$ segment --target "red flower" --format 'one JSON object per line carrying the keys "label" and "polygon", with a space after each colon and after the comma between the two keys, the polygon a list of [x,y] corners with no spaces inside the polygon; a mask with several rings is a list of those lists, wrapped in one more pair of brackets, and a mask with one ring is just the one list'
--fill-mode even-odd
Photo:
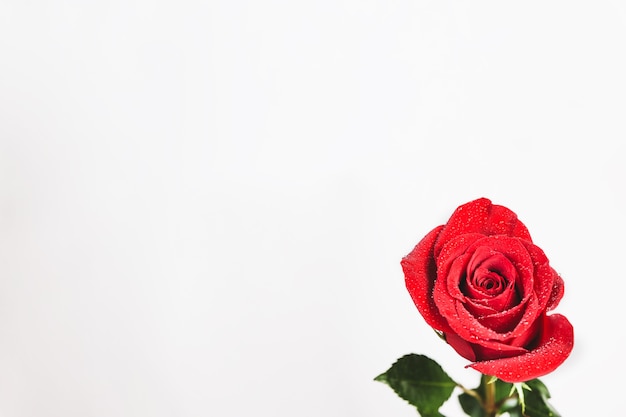
{"label": "red flower", "polygon": [[505,207],[491,204],[488,199],[482,198],[458,207],[446,225],[435,227],[401,262],[405,276],[407,288],[416,306],[428,324],[443,334],[447,342],[463,357],[473,362],[470,366],[483,374],[495,376],[507,382],[523,382],[548,374],[562,364],[573,348],[573,327],[563,315],[546,313],[555,308],[562,297],[564,288],[562,279],[550,265],[543,251],[533,244],[528,230],[512,211]]}

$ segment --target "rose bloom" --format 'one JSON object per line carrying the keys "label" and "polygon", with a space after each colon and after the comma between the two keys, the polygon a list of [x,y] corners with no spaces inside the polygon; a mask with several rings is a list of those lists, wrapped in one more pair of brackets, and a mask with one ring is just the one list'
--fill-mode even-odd
{"label": "rose bloom", "polygon": [[546,313],[555,308],[564,294],[563,280],[550,265],[543,251],[533,243],[527,228],[509,208],[493,204],[488,199],[482,198],[458,207],[446,224],[437,227],[425,236],[401,262],[408,290],[415,304],[427,323],[441,334],[447,342],[463,357],[473,362],[469,366],[484,374],[495,376],[507,382],[523,382],[548,374],[562,364],[573,348],[573,327],[563,315]]}

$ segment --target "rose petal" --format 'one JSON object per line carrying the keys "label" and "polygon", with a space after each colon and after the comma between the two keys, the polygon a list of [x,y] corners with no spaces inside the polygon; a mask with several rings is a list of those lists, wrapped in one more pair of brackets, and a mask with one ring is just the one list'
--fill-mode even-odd
{"label": "rose petal", "polygon": [[533,346],[532,344],[543,327],[543,315],[542,319],[537,321],[529,328],[527,332],[519,336],[506,339],[499,341],[482,341],[476,344],[474,349],[477,359],[481,361],[495,359],[499,359],[511,356],[509,353],[511,347],[515,347],[519,348],[517,355],[528,352],[527,351],[526,347]]}
{"label": "rose petal", "polygon": [[506,334],[513,331],[523,316],[523,306],[517,306],[517,308],[510,309],[491,314],[483,315],[478,318],[479,323],[488,328],[492,329],[496,332],[502,334]]}
{"label": "rose petal", "polygon": [[457,236],[470,233],[480,233],[487,236],[496,235],[503,235],[520,238],[525,240],[532,241],[530,234],[524,224],[518,220],[517,215],[509,209],[503,206],[493,205],[489,199],[481,198],[465,204],[456,209],[441,232],[435,246],[434,251],[435,257],[438,257],[442,248],[448,241]]}
{"label": "rose petal", "polygon": [[488,346],[478,345],[473,346],[476,358],[476,361],[482,361],[500,359],[522,355],[527,353],[528,350],[518,345],[514,345],[507,343],[501,343],[490,343]]}
{"label": "rose petal", "polygon": [[545,317],[543,333],[537,347],[525,354],[507,358],[478,362],[468,365],[483,374],[495,376],[506,382],[513,383],[526,381],[543,376],[553,371],[564,362],[571,352],[573,347],[573,327],[564,316],[557,314]]}
{"label": "rose petal", "polygon": [[556,272],[550,267],[548,259],[542,249],[529,242],[521,242],[526,248],[533,261],[534,269],[534,292],[538,301],[538,305],[541,310],[546,310],[550,303],[553,309],[558,303],[562,295],[562,281]]}
{"label": "rose petal", "polygon": [[416,306],[428,324],[435,329],[446,332],[451,330],[446,320],[439,312],[433,301],[433,290],[436,277],[436,265],[432,253],[434,244],[443,226],[438,226],[426,235],[407,256],[402,259],[401,264],[404,272],[406,287]]}
{"label": "rose petal", "polygon": [[460,290],[461,281],[467,268],[467,262],[469,262],[472,252],[467,253],[467,249],[473,246],[486,236],[476,233],[458,236],[451,240],[443,247],[437,260],[437,275],[442,284],[446,286],[448,292],[451,296],[460,300],[464,300],[465,296]]}
{"label": "rose petal", "polygon": [[[461,337],[471,342],[483,344],[486,346],[498,346],[504,341],[512,337],[512,332],[508,331],[501,333],[490,327],[484,325],[478,318],[468,311],[467,306],[463,303],[456,301],[454,305],[455,309],[454,314],[446,313],[451,329]],[[442,300],[435,295],[435,301],[439,307]],[[520,310],[523,306],[517,306]]]}
{"label": "rose petal", "polygon": [[564,285],[563,280],[557,272],[553,270],[554,282],[552,292],[548,301],[547,307],[547,311],[553,310],[558,305],[564,294]]}
{"label": "rose petal", "polygon": [[465,303],[468,310],[471,314],[477,317],[483,317],[498,313],[494,308],[490,306],[482,300],[475,300],[468,298]]}
{"label": "rose petal", "polygon": [[[473,345],[481,346],[503,352],[511,352],[520,353],[520,346],[509,345],[508,341],[512,338],[506,336],[511,333],[503,334],[481,324],[479,320],[467,311],[464,303],[456,302],[456,320],[449,319],[450,326],[454,332],[461,338],[467,341]],[[445,336],[448,337],[448,332]]]}
{"label": "rose petal", "polygon": [[465,253],[454,260],[448,270],[444,269],[438,271],[438,278],[435,287],[436,293],[440,291],[459,301],[465,302],[467,298],[463,291],[463,287],[465,284],[467,265],[471,259],[471,253]]}
{"label": "rose petal", "polygon": [[459,235],[448,241],[442,248],[436,258],[437,262],[437,270],[440,271],[450,268],[450,264],[457,258],[467,252],[468,248],[476,244],[480,240],[485,238],[485,236],[479,233],[471,233],[469,234]]}
{"label": "rose petal", "polygon": [[450,333],[445,335],[445,339],[448,344],[453,347],[456,352],[463,357],[473,362],[476,358],[472,345],[454,333]]}

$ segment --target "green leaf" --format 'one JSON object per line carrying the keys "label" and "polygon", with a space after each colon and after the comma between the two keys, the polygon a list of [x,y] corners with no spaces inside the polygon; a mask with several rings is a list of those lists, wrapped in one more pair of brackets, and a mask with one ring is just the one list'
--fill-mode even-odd
{"label": "green leaf", "polygon": [[422,417],[445,417],[438,412],[440,407],[450,396],[457,384],[443,370],[437,362],[423,355],[411,354],[402,357],[393,364],[389,370],[375,378],[376,381],[386,383],[395,391],[397,395],[416,407]]}
{"label": "green leaf", "polygon": [[517,407],[508,411],[508,417],[524,417],[523,413],[522,415],[521,407]]}
{"label": "green leaf", "polygon": [[530,387],[530,391],[525,391],[525,412],[522,414],[527,417],[561,417],[559,413],[554,409],[548,401],[550,395],[546,386],[538,378],[525,383]]}
{"label": "green leaf", "polygon": [[479,400],[475,397],[466,393],[464,393],[459,395],[458,399],[462,408],[465,413],[471,417],[486,417],[486,413],[481,404]]}

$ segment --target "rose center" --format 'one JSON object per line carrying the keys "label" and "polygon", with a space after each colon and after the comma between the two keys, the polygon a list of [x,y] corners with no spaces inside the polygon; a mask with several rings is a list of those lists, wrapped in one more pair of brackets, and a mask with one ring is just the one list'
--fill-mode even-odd
{"label": "rose center", "polygon": [[511,303],[516,299],[516,292],[515,285],[517,273],[511,261],[503,254],[488,247],[478,247],[470,259],[466,267],[465,276],[461,290],[465,295],[479,305],[484,306],[496,311],[500,311],[510,307]]}
{"label": "rose center", "polygon": [[495,271],[488,271],[487,273],[478,275],[474,274],[473,279],[473,286],[482,292],[488,295],[494,295],[498,294],[503,291],[506,287],[508,283],[504,278]]}

